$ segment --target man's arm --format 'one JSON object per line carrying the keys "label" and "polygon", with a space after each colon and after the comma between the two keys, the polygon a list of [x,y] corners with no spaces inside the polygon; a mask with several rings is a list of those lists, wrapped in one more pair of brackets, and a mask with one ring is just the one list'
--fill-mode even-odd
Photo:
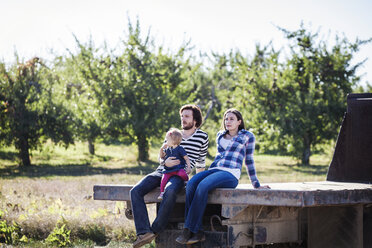
{"label": "man's arm", "polygon": [[209,144],[209,138],[207,134],[206,138],[201,147],[199,157],[196,162],[198,163],[196,164],[200,166],[196,166],[196,173],[197,173],[201,172],[205,170],[205,161]]}
{"label": "man's arm", "polygon": [[179,164],[180,164],[180,160],[176,159],[176,157],[169,157],[164,161],[164,165],[167,167],[173,167]]}
{"label": "man's arm", "polygon": [[187,155],[186,154],[183,158],[185,159],[186,163],[186,168],[185,169],[187,174],[190,174],[192,170],[191,168],[191,164],[189,159]]}

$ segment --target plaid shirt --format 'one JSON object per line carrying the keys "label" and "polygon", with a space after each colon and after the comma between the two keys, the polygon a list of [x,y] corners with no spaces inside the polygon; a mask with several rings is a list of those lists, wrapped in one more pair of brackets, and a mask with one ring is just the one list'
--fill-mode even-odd
{"label": "plaid shirt", "polygon": [[224,149],[220,144],[220,139],[225,135],[227,131],[222,131],[218,132],[216,140],[217,146],[217,154],[214,161],[209,168],[218,167],[223,167],[233,169],[242,169],[243,160],[245,160],[247,171],[253,186],[257,188],[261,186],[257,177],[253,158],[253,154],[255,146],[255,138],[254,134],[246,130],[243,129],[239,131],[237,136],[233,138],[231,143]]}

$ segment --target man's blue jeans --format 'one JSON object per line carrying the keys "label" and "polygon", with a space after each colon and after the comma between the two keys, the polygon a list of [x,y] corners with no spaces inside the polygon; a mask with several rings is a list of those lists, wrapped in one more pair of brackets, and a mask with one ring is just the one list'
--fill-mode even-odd
{"label": "man's blue jeans", "polygon": [[192,177],[190,181],[187,183],[186,190],[185,217],[185,223],[184,227],[189,229],[191,232],[196,233],[200,230],[202,230],[202,220],[207,203],[208,197],[208,193],[212,190],[218,188],[235,188],[238,184],[238,179],[229,172],[216,169],[212,169],[214,170],[209,170],[198,173]]}
{"label": "man's blue jeans", "polygon": [[173,209],[176,201],[177,195],[184,186],[184,181],[180,177],[176,176],[171,177],[166,186],[164,195],[159,207],[156,218],[151,227],[149,221],[148,212],[144,200],[144,196],[151,191],[156,188],[160,186],[161,178],[155,173],[151,173],[145,177],[132,188],[130,192],[131,201],[133,214],[136,230],[137,236],[149,232],[158,233],[164,230],[168,222],[169,216]]}

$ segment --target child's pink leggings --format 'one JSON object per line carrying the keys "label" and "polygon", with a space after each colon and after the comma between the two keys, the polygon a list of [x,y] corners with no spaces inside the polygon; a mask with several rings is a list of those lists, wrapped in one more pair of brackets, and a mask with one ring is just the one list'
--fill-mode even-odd
{"label": "child's pink leggings", "polygon": [[160,192],[164,192],[165,188],[166,185],[170,178],[170,177],[174,176],[178,176],[182,178],[184,181],[188,181],[188,176],[185,170],[184,169],[180,169],[180,170],[168,173],[165,173],[163,174],[160,186]]}

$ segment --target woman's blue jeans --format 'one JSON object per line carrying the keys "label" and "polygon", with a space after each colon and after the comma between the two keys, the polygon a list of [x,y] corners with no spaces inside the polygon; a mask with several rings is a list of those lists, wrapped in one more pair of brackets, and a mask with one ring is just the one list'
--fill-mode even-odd
{"label": "woman's blue jeans", "polygon": [[208,198],[208,193],[212,190],[218,188],[235,188],[238,184],[238,179],[229,172],[216,169],[212,169],[214,170],[209,170],[198,173],[192,177],[190,181],[187,183],[186,190],[185,217],[185,223],[184,227],[189,229],[191,232],[196,233],[200,230],[202,230],[202,221]]}

